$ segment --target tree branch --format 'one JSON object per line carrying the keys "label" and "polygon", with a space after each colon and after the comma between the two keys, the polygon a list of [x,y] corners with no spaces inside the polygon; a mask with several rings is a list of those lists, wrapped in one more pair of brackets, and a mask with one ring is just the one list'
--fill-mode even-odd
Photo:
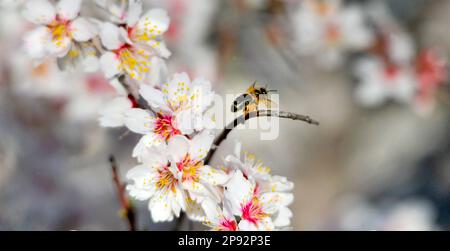
{"label": "tree branch", "polygon": [[310,116],[301,115],[289,112],[281,111],[263,110],[259,110],[242,115],[238,117],[227,125],[225,129],[216,138],[213,143],[213,148],[209,152],[204,162],[207,166],[212,159],[212,158],[220,144],[226,139],[229,133],[235,128],[239,125],[252,118],[259,117],[276,117],[289,119],[303,121],[309,124],[315,125],[319,125],[319,122],[309,117]]}
{"label": "tree branch", "polygon": [[127,196],[126,195],[125,189],[125,185],[121,183],[120,178],[118,172],[118,168],[115,159],[113,155],[111,155],[109,159],[113,176],[113,181],[117,189],[120,204],[121,204],[121,213],[126,219],[128,223],[129,229],[131,231],[136,231],[135,216],[134,210]]}

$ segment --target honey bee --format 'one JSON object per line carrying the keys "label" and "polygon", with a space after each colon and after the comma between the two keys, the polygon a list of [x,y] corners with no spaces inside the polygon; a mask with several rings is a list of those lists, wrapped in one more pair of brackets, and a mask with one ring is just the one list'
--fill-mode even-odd
{"label": "honey bee", "polygon": [[231,112],[237,112],[243,110],[244,114],[247,114],[258,109],[258,105],[262,104],[269,108],[277,105],[273,101],[268,98],[269,93],[277,91],[275,90],[268,90],[267,87],[256,87],[256,81],[247,89],[246,93],[242,94],[235,99],[231,108]]}

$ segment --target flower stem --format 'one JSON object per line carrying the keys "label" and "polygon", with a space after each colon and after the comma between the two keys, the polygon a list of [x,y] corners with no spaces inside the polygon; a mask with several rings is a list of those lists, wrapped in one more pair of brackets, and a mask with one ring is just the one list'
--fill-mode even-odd
{"label": "flower stem", "polygon": [[136,220],[134,210],[127,196],[126,197],[125,187],[122,183],[119,176],[118,172],[118,168],[115,159],[113,155],[111,155],[109,159],[113,176],[113,181],[117,189],[120,205],[121,203],[121,211],[126,219],[128,223],[129,229],[131,231],[136,231],[136,227],[135,220]]}

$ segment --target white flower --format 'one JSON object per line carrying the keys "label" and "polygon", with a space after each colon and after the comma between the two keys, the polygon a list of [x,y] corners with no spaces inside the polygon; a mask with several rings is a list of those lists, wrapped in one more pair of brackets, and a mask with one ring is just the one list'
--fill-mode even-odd
{"label": "white flower", "polygon": [[156,57],[168,58],[171,55],[162,40],[162,36],[168,29],[170,20],[165,10],[159,9],[154,9],[150,10],[141,17],[141,5],[140,1],[128,1],[136,3],[124,15],[126,24],[118,25],[111,23],[104,23],[101,28],[100,35],[102,43],[109,51],[103,54],[100,61],[102,69],[107,77],[110,78],[125,73],[133,79],[140,82],[148,79],[148,75],[152,72],[152,68],[161,66],[152,64],[160,64],[163,62],[152,60]]}
{"label": "white flower", "polygon": [[214,231],[239,231],[237,220],[228,208],[224,205],[223,209],[219,207],[219,205],[213,201],[209,200],[205,200],[202,204],[206,217],[204,224],[210,227]]}
{"label": "white flower", "polygon": [[332,68],[343,62],[344,53],[365,49],[369,47],[373,39],[371,31],[365,22],[362,10],[359,6],[355,5],[346,6],[339,0],[326,1],[310,0],[301,2],[300,7],[294,17],[295,29],[299,52],[304,55],[317,57],[320,63],[324,66]]}
{"label": "white flower", "polygon": [[38,25],[35,30],[31,31],[25,38],[25,47],[31,56],[37,59],[41,59],[46,56],[57,57],[63,57],[67,55],[75,42],[85,42],[93,38],[97,33],[96,28],[86,19],[78,16],[80,10],[81,0],[60,0],[55,6],[47,0],[33,0],[26,3],[24,10],[24,15],[26,19]]}
{"label": "white flower", "polygon": [[131,169],[127,174],[127,178],[134,182],[127,186],[130,196],[138,200],[149,200],[149,209],[154,222],[167,221],[173,220],[175,216],[179,217],[181,211],[186,209],[187,194],[183,189],[180,181],[177,176],[177,171],[171,166],[166,154],[165,145],[161,145],[145,153],[142,164]]}
{"label": "white flower", "polygon": [[164,144],[144,149],[141,158],[142,164],[130,170],[127,175],[127,178],[133,180],[133,184],[128,185],[127,188],[132,197],[139,200],[149,200],[149,208],[154,222],[163,221],[171,221],[175,216],[178,217],[181,211],[184,211],[191,220],[200,221],[205,219],[205,213],[201,203],[208,201],[214,201],[216,204],[221,198],[220,190],[216,185],[224,184],[228,178],[226,174],[203,164],[203,158],[208,151],[212,141],[209,135],[205,134],[200,134],[191,141],[187,140],[184,136],[176,136],[171,139],[168,146]]}
{"label": "white flower", "polygon": [[120,96],[115,98],[109,102],[103,105],[99,112],[100,116],[99,120],[101,127],[119,127],[124,125],[125,115],[128,110],[132,108],[133,104],[127,97],[122,97]]}
{"label": "white flower", "polygon": [[203,130],[203,113],[211,104],[213,100],[214,94],[211,90],[210,83],[203,79],[195,79],[192,83],[186,73],[177,74],[167,83],[163,84],[162,90],[157,89],[146,85],[142,85],[140,91],[141,96],[148,102],[154,112],[145,110],[139,108],[131,109],[127,114],[127,118],[124,124],[132,131],[144,135],[136,147],[133,156],[138,157],[140,152],[143,148],[148,147],[166,142],[173,136],[182,134],[189,135],[196,131]]}
{"label": "white flower", "polygon": [[168,144],[168,150],[170,157],[172,168],[177,171],[176,174],[177,178],[181,181],[183,188],[188,191],[191,198],[195,201],[200,203],[206,199],[210,199],[219,202],[221,199],[221,192],[217,187],[218,185],[222,185],[227,181],[229,177],[224,171],[216,169],[204,164],[203,161],[207,155],[215,137],[204,131],[199,134],[194,136],[192,140],[188,140],[185,136],[178,135],[171,138]]}
{"label": "white flower", "polygon": [[99,63],[99,52],[92,43],[88,42],[84,42],[82,43],[73,43],[71,48],[66,57],[58,58],[57,62],[60,69],[65,70],[66,68],[73,69],[80,67],[84,72],[89,73],[97,72],[100,68]]}
{"label": "white flower", "polygon": [[275,206],[272,202],[273,198],[266,196],[260,196],[255,193],[255,185],[244,177],[243,173],[239,170],[233,171],[232,176],[225,186],[224,197],[224,204],[230,208],[232,214],[241,217],[238,226],[240,230],[247,231],[255,231],[259,230],[266,231],[274,230],[275,227],[269,214],[274,212]]}
{"label": "white flower", "polygon": [[415,95],[416,87],[417,84],[413,69],[411,69],[407,64],[406,66],[391,64],[393,65],[387,65],[380,59],[376,57],[360,59],[354,69],[355,75],[359,80],[360,84],[357,88],[355,93],[357,101],[366,106],[374,106],[381,105],[389,99],[393,99],[403,103],[410,103]]}
{"label": "white flower", "polygon": [[[263,205],[266,209],[262,211],[265,214],[270,218],[270,223],[268,219],[264,219],[264,223],[273,224],[274,227],[285,227],[290,225],[290,219],[293,216],[291,210],[287,207],[293,202],[293,196],[290,192],[293,188],[293,183],[289,181],[284,177],[278,176],[272,176],[270,173],[270,169],[260,161],[256,161],[256,156],[246,153],[241,157],[241,144],[237,143],[235,150],[235,155],[230,155],[225,158],[225,167],[230,168],[232,172],[239,171],[247,181],[244,187],[251,186],[251,197],[242,198],[238,200],[242,205],[247,204],[248,207],[257,207],[260,200],[265,203]],[[256,213],[247,208],[242,208],[239,210],[250,210],[249,212],[241,212],[240,216],[250,213]],[[255,227],[255,222],[247,227]],[[227,190],[226,194],[230,194],[230,189]],[[227,184],[227,189],[231,185]],[[247,216],[251,218],[253,216]],[[252,221],[250,218],[250,224]]]}
{"label": "white flower", "polygon": [[120,24],[126,24],[133,25],[139,18],[142,11],[142,0],[129,0],[125,1],[119,0],[95,0],[96,4],[102,8],[106,10],[111,14],[110,18],[112,22]]}

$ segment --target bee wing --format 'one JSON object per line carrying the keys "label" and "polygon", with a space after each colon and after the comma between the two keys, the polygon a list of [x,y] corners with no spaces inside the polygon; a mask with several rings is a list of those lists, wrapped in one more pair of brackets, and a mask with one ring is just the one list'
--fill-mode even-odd
{"label": "bee wing", "polygon": [[262,98],[260,98],[259,103],[264,106],[264,107],[268,109],[273,108],[279,107],[278,106],[278,104],[270,99],[266,97]]}

